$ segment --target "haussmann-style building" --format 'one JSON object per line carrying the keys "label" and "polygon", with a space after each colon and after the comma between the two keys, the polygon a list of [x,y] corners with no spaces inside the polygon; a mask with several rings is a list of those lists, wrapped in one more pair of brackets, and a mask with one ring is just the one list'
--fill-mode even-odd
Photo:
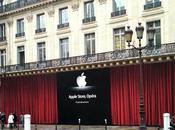
{"label": "haussmann-style building", "polygon": [[[172,0],[0,0],[0,111],[5,113],[7,117],[11,113],[15,112],[18,117],[22,114],[30,114],[32,124],[78,124],[78,123],[90,125],[101,125],[106,124],[114,126],[139,126],[142,121],[140,114],[144,115],[145,125],[153,127],[158,126],[163,127],[163,113],[170,113],[170,116],[175,115],[175,16],[175,2]],[[131,46],[139,47],[139,41],[137,37],[135,29],[139,22],[144,27],[143,36],[141,40],[142,52],[141,58],[143,62],[141,71],[139,67],[140,63],[139,55],[139,51]],[[133,32],[133,37],[129,48],[126,40],[125,34],[128,25]],[[147,30],[151,28],[155,30],[154,39],[150,42]],[[142,98],[140,94],[143,94],[143,107],[140,101]],[[141,78],[143,81],[142,90],[140,84]],[[142,106],[144,113],[141,113]]]}

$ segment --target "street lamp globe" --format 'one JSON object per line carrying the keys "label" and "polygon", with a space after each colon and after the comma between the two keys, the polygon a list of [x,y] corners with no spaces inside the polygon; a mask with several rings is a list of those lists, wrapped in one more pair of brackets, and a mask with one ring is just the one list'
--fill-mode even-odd
{"label": "street lamp globe", "polygon": [[128,47],[130,47],[130,43],[132,40],[133,31],[130,29],[130,26],[127,26],[127,30],[125,32],[125,38],[127,43],[128,41]]}
{"label": "street lamp globe", "polygon": [[136,26],[136,31],[137,37],[140,41],[141,40],[143,36],[144,27],[140,25],[142,24],[140,23],[139,22],[137,28]]}

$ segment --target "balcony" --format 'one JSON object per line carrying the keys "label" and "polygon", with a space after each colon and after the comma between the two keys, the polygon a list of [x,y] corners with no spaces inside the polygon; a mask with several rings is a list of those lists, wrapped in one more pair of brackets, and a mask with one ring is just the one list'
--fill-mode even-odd
{"label": "balcony", "polygon": [[22,64],[18,64],[16,65],[16,69],[19,70],[19,71],[24,69],[25,68],[25,64],[24,63]]}
{"label": "balcony", "polygon": [[66,28],[64,27],[69,27],[69,23],[63,23],[58,25],[57,24],[57,29]]}
{"label": "balcony", "polygon": [[2,36],[4,37],[0,37],[0,42],[6,41],[6,36]]}
{"label": "balcony", "polygon": [[[81,69],[89,69],[88,66],[92,66],[92,68],[99,67],[103,64],[103,67],[110,67],[115,64],[115,65],[119,65],[130,64],[130,61],[132,61],[132,64],[137,64],[138,56],[139,56],[138,52],[134,49],[126,49],[124,50],[119,50],[108,52],[101,53],[90,55],[85,55],[73,57],[49,60],[41,62],[37,62],[27,63],[23,64],[22,66],[18,64],[16,65],[9,65],[4,67],[0,67],[0,74],[2,74],[7,73],[5,74],[11,73],[28,72],[33,71],[31,72],[42,70],[40,71],[44,71],[47,69],[60,69],[60,71],[71,71],[75,68],[76,71],[78,67],[78,66],[82,66],[80,68],[84,66],[86,67]],[[155,63],[157,59],[157,62],[170,61],[174,59],[175,51],[175,43],[171,43],[169,44],[164,44],[159,48],[153,47],[145,49],[142,52],[143,59],[150,59],[148,63],[153,61],[152,60],[153,58]]]}
{"label": "balcony", "polygon": [[35,33],[39,33],[46,32],[46,28],[40,28],[38,29],[37,30],[36,28]]}
{"label": "balcony", "polygon": [[21,37],[25,36],[25,32],[20,32],[22,33],[18,33],[17,32],[16,37]]}
{"label": "balcony", "polygon": [[86,23],[96,21],[96,17],[94,15],[93,17],[85,18],[81,21],[84,23]]}
{"label": "balcony", "polygon": [[119,16],[122,15],[126,14],[126,10],[119,10],[121,11],[116,11],[111,13],[111,17]]}
{"label": "balcony", "polygon": [[150,3],[145,4],[144,6],[144,10],[146,10],[154,8],[161,7],[161,1],[158,2]]}
{"label": "balcony", "polygon": [[18,1],[7,4],[0,7],[0,13],[3,13],[16,10],[17,9],[23,8],[29,6],[37,4],[43,2],[41,3],[46,2],[44,3],[48,2],[46,3],[51,2],[55,0],[18,0]]}

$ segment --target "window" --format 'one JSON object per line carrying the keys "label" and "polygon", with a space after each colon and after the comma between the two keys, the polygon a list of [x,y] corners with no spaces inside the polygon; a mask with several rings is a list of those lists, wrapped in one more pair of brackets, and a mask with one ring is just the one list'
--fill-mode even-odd
{"label": "window", "polygon": [[60,56],[61,58],[65,58],[69,57],[69,42],[68,38],[64,38],[66,39],[60,39]]}
{"label": "window", "polygon": [[150,9],[153,8],[160,7],[161,5],[161,1],[159,0],[146,0],[145,2],[146,4],[144,6],[144,10]]}
{"label": "window", "polygon": [[22,65],[24,65],[25,61],[25,55],[24,46],[21,46],[17,47],[17,64]]}
{"label": "window", "polygon": [[5,50],[0,50],[0,63],[1,67],[5,66],[6,64],[6,50],[4,49]]}
{"label": "window", "polygon": [[148,22],[147,23],[147,29],[151,27],[153,27],[155,30],[155,34],[153,43],[149,43],[152,45],[157,45],[155,46],[160,47],[161,43],[161,24],[160,20],[156,20],[158,21]]}
{"label": "window", "polygon": [[95,21],[94,10],[94,6],[93,1],[87,1],[89,2],[85,2],[84,5],[84,16],[83,23],[94,21]]}
{"label": "window", "polygon": [[0,0],[0,13],[3,13],[4,11],[4,0]]}
{"label": "window", "polygon": [[89,18],[94,16],[94,8],[93,1],[88,1],[90,2],[85,2],[85,6],[84,4],[85,7],[84,8],[85,18]]}
{"label": "window", "polygon": [[38,54],[37,52],[38,60],[40,62],[45,61],[46,60],[46,56],[45,53],[46,55],[45,48],[45,42],[40,42],[42,43],[38,43],[37,46],[37,50]]}
{"label": "window", "polygon": [[37,17],[37,26],[36,33],[45,32],[46,31],[45,26],[45,22],[44,13],[42,14],[38,14]]}
{"label": "window", "polygon": [[85,34],[85,50],[86,54],[95,54],[95,33],[90,33],[92,34]]}
{"label": "window", "polygon": [[113,12],[111,13],[111,17],[117,16],[121,15],[126,14],[125,4],[125,0],[113,0],[112,4],[113,2]]}
{"label": "window", "polygon": [[3,0],[0,0],[0,6],[3,6]]}
{"label": "window", "polygon": [[24,30],[24,19],[18,19],[17,22],[17,32],[16,37],[24,36],[25,35]]}
{"label": "window", "polygon": [[68,17],[68,8],[67,7],[65,8],[59,9],[59,23],[58,28],[60,28],[69,26]]}
{"label": "window", "polygon": [[125,49],[125,28],[124,27],[122,28],[115,29],[113,30],[114,40],[114,50],[119,49]]}
{"label": "window", "polygon": [[146,0],[146,3],[152,3],[159,2],[161,0]]}
{"label": "window", "polygon": [[0,41],[2,41],[6,40],[5,29],[5,23],[1,24],[0,25]]}

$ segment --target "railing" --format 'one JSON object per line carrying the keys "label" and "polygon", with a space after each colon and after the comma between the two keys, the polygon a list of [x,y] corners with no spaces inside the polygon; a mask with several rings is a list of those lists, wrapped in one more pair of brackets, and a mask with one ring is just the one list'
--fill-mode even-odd
{"label": "railing", "polygon": [[46,1],[48,0],[19,0],[15,2],[14,2],[1,6],[0,7],[0,13],[4,13],[9,11],[16,10],[16,9],[24,7],[35,4],[41,2]]}
{"label": "railing", "polygon": [[119,16],[122,15],[126,14],[126,10],[119,10],[121,11],[116,11],[111,13],[111,17]]}
{"label": "railing", "polygon": [[145,5],[144,6],[144,10],[150,9],[154,8],[161,7],[161,1],[158,2],[150,3],[149,3]]}
{"label": "railing", "polygon": [[94,15],[93,17],[85,18],[81,21],[84,23],[92,22],[96,20],[96,17]]}
{"label": "railing", "polygon": [[16,37],[20,37],[25,36],[25,32],[20,32],[22,33],[18,33],[17,32]]}
{"label": "railing", "polygon": [[2,36],[4,37],[0,37],[0,42],[1,42],[6,40],[6,36]]}
{"label": "railing", "polygon": [[36,29],[35,32],[36,33],[41,33],[46,31],[46,28],[38,28],[40,29]]}
{"label": "railing", "polygon": [[57,25],[57,29],[64,28],[65,27],[69,27],[69,23],[65,23]]}
{"label": "railing", "polygon": [[[48,68],[52,68],[69,66],[73,66],[83,64],[89,64],[103,62],[116,61],[129,59],[133,59],[138,57],[139,56],[138,51],[137,51],[134,49],[126,49],[124,50],[120,50],[108,52],[101,53],[89,55],[85,55],[72,57],[66,58],[49,60],[41,62],[38,62],[26,63],[22,65],[21,64],[13,65],[9,65],[4,67],[0,67],[0,74],[4,73],[5,72],[18,72],[28,70],[34,70]],[[142,53],[142,57],[160,56],[170,54],[175,54],[175,43],[172,43],[168,44],[164,44],[159,48],[153,47],[145,49],[143,49]]]}

